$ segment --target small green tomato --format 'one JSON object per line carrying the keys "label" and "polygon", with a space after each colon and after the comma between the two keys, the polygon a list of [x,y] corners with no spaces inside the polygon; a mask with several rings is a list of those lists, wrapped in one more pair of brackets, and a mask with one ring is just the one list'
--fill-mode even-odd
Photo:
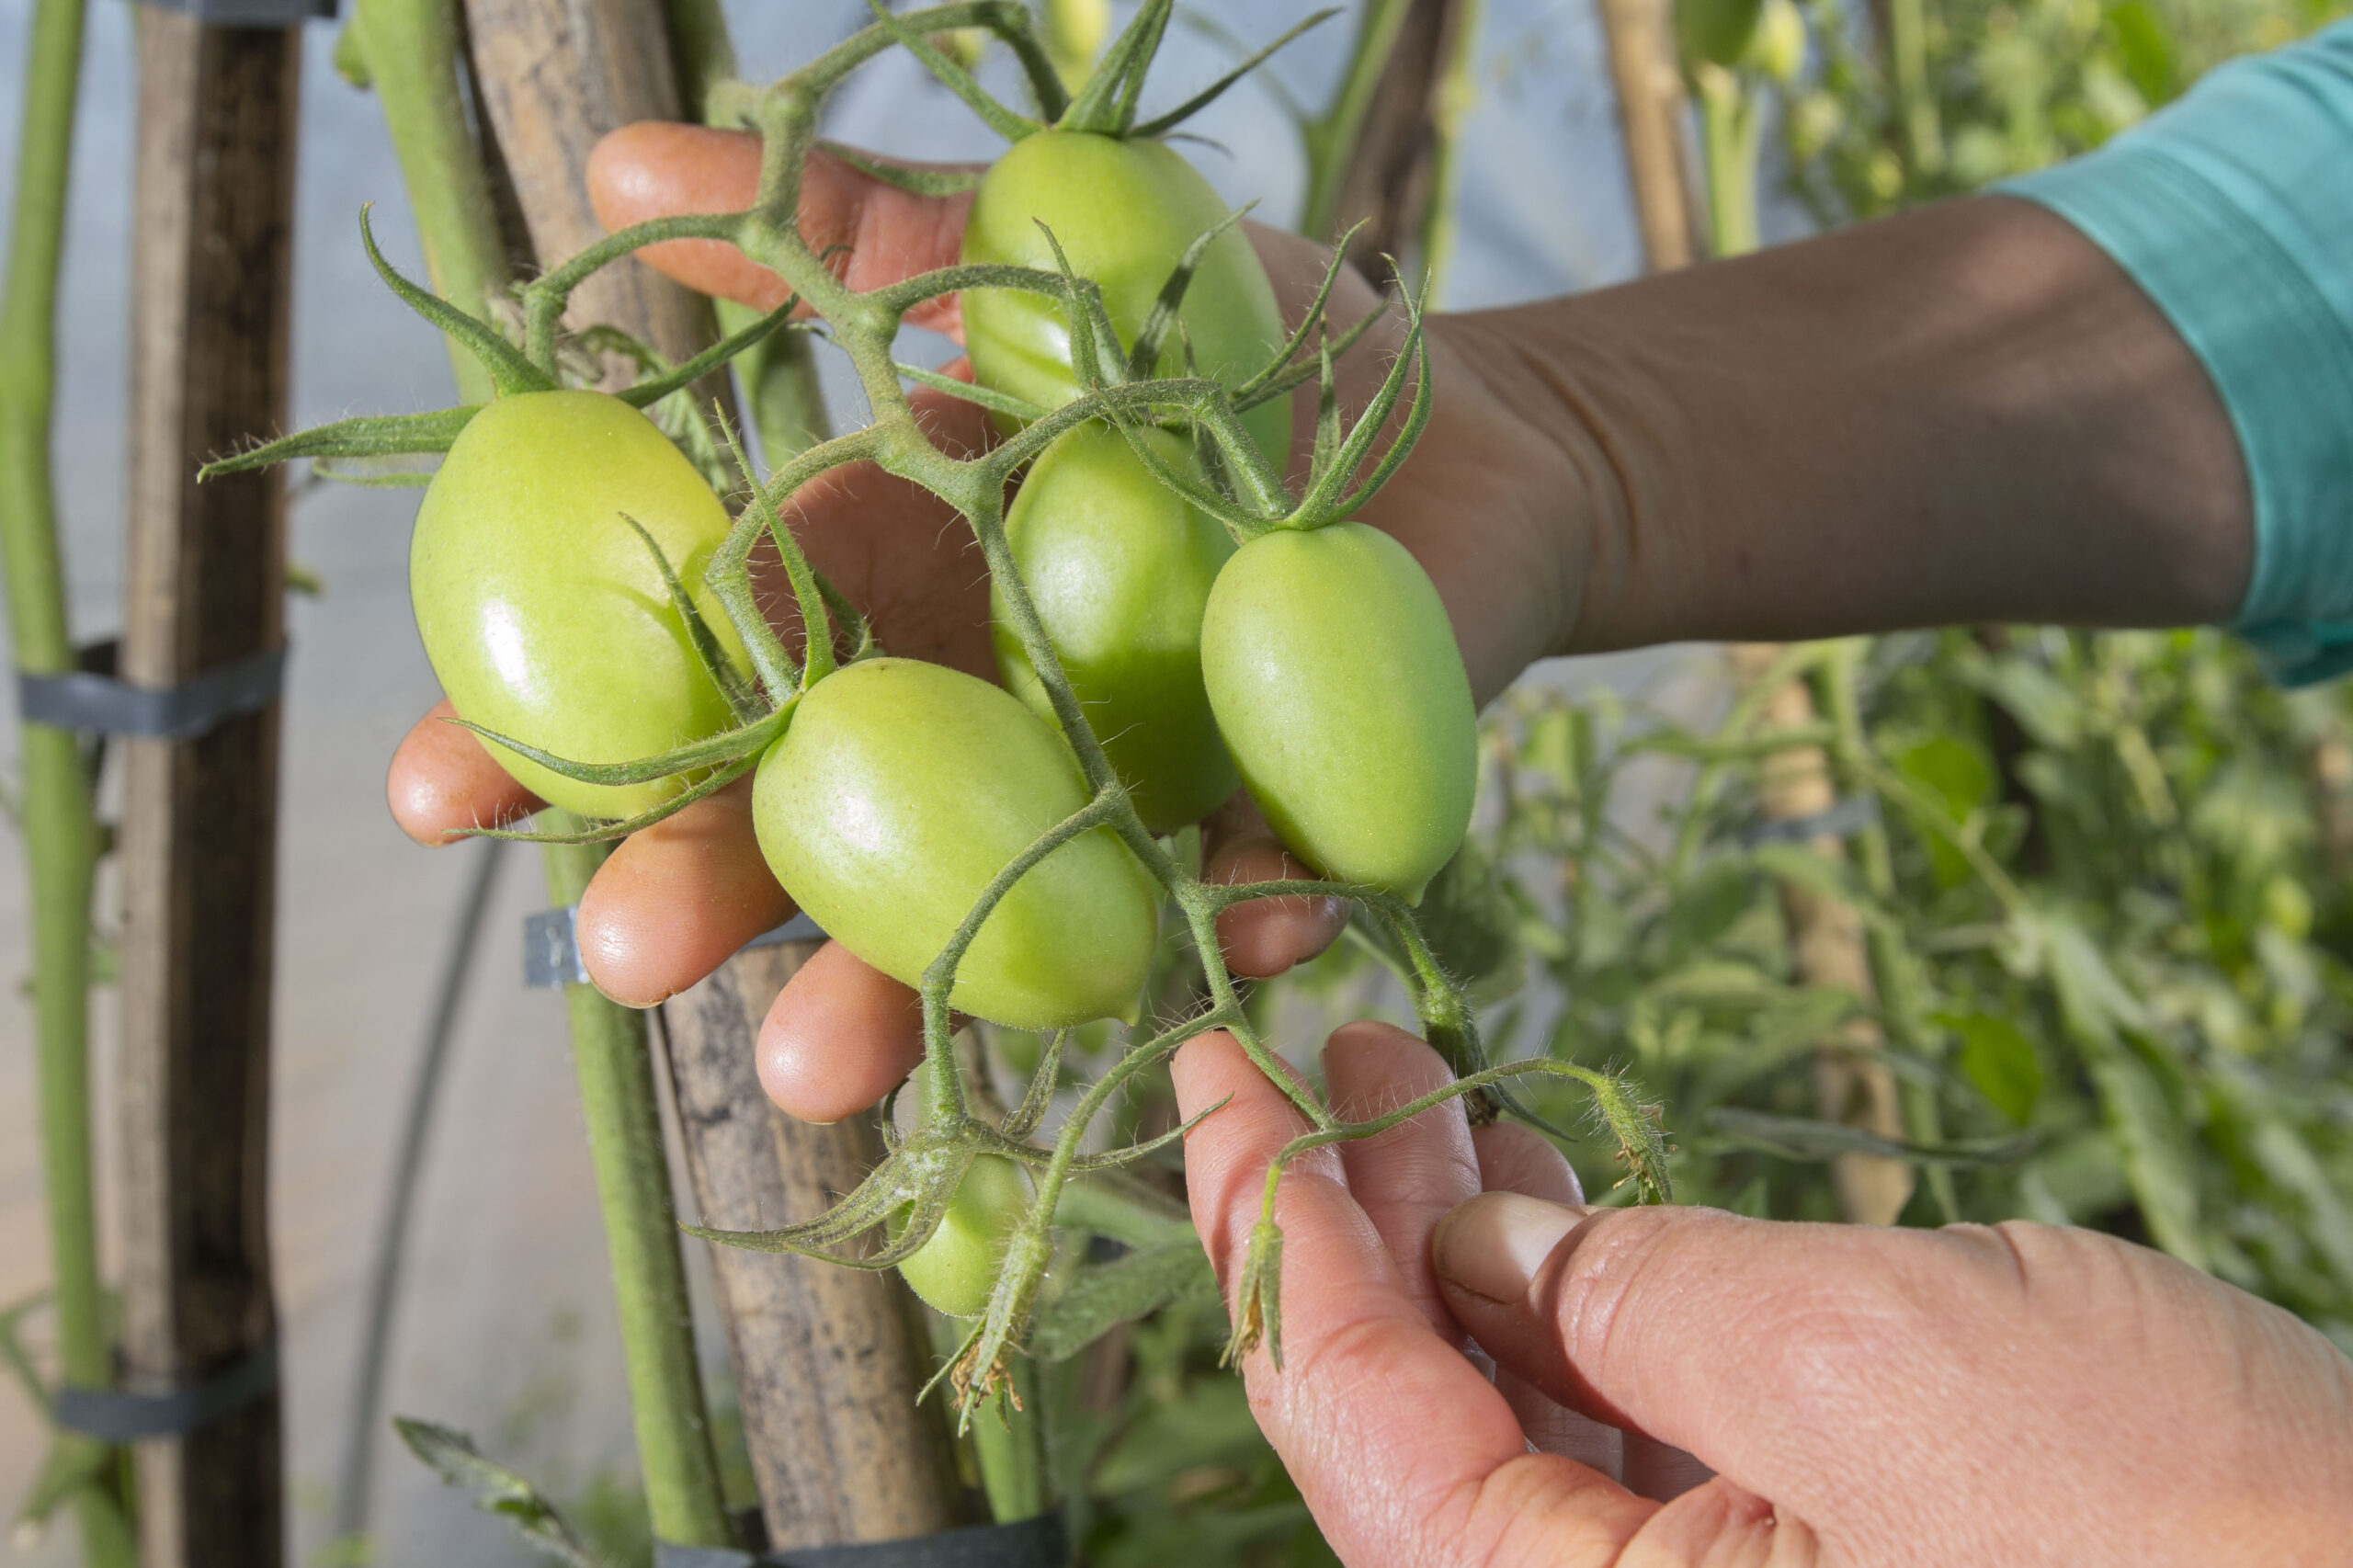
{"label": "small green tomato", "polygon": [[[426,491],[410,549],[412,603],[426,655],[460,717],[564,758],[593,765],[633,761],[725,731],[733,719],[672,606],[655,560],[624,514],[650,533],[739,669],[745,664],[739,642],[701,581],[708,560],[730,529],[730,517],[694,467],[644,415],[614,397],[588,391],[556,391],[506,395],[485,407],[466,425]],[[689,786],[691,775],[620,787],[577,783],[485,741],[499,765],[548,803],[591,817],[618,818],[650,810]]]}
{"label": "small green tomato", "polygon": [[[970,1318],[984,1312],[1007,1252],[1013,1233],[1030,1206],[1034,1190],[1028,1172],[1019,1164],[1000,1154],[978,1154],[951,1199],[936,1232],[898,1267],[909,1285],[925,1302],[946,1316]],[[895,1238],[905,1227],[904,1217],[892,1220],[888,1229]]]}

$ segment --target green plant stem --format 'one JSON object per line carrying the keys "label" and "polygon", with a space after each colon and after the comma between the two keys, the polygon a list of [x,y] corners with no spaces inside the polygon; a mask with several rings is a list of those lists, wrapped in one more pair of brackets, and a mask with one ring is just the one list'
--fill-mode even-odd
{"label": "green plant stem", "polygon": [[1727,257],[1748,254],[1760,244],[1756,194],[1760,154],[1759,119],[1751,90],[1740,76],[1722,67],[1702,62],[1692,74],[1699,107],[1705,155],[1706,190],[1714,256]]}
{"label": "green plant stem", "polygon": [[[462,21],[459,0],[358,0],[348,35],[379,97],[415,217],[429,279],[436,292],[460,310],[487,320],[490,301],[506,290],[511,276],[486,173],[471,128],[460,75]],[[486,403],[494,393],[487,370],[452,340],[448,347],[461,401]]]}
{"label": "green plant stem", "polygon": [[[41,1131],[59,1368],[66,1383],[103,1389],[113,1382],[98,1267],[88,1056],[91,910],[99,845],[90,778],[73,732],[28,722],[21,725],[23,840],[28,869]],[[51,473],[56,303],[85,20],[83,0],[40,0],[33,13],[5,295],[0,307],[0,565],[5,565],[13,658],[18,670],[44,676],[70,671],[74,662]],[[86,1561],[96,1568],[128,1568],[136,1559],[122,1498],[105,1486],[88,1485],[75,1498]],[[96,1447],[90,1438],[62,1437],[62,1443]]]}
{"label": "green plant stem", "polygon": [[1308,237],[1328,241],[1338,218],[1337,207],[1350,152],[1355,147],[1380,80],[1392,54],[1413,0],[1370,0],[1360,16],[1339,87],[1325,113],[1301,128],[1310,170],[1299,228]]}
{"label": "green plant stem", "polygon": [[[691,1330],[689,1304],[644,1017],[612,1003],[586,983],[564,987],[582,1105],[606,1231],[629,1378],[639,1456],[654,1534],[660,1540],[682,1546],[733,1546]],[[549,895],[558,907],[575,904],[605,855],[602,846],[548,846],[543,851]],[[551,827],[577,829],[577,819],[550,812]]]}
{"label": "green plant stem", "polygon": [[1938,106],[1928,81],[1926,0],[1888,0],[1884,14],[1889,36],[1887,41],[1895,108],[1911,171],[1915,176],[1939,173],[1946,165]]}
{"label": "green plant stem", "polygon": [[1002,1402],[994,1413],[983,1415],[972,1423],[972,1437],[992,1517],[1000,1524],[1034,1517],[1048,1511],[1053,1501],[1042,1415],[1044,1393],[1040,1364],[1025,1356],[1014,1359],[1009,1372],[1014,1401]]}
{"label": "green plant stem", "polygon": [[[1919,961],[1888,922],[1866,924],[1866,949],[1885,1025],[1894,1044],[1932,1060],[1940,1055],[1938,1037],[1927,1019]],[[1870,744],[1861,715],[1858,675],[1869,641],[1854,638],[1838,643],[1820,670],[1821,690],[1836,735],[1832,749],[1843,793],[1872,789],[1869,774],[1856,764]],[[1895,908],[1897,894],[1890,841],[1884,823],[1875,821],[1855,834],[1853,842],[1865,887],[1883,907]],[[1915,1144],[1936,1147],[1943,1142],[1941,1111],[1935,1085],[1904,1079],[1897,1086],[1907,1138]],[[1961,1216],[1951,1167],[1929,1163],[1918,1168],[1945,1223],[1957,1221]]]}

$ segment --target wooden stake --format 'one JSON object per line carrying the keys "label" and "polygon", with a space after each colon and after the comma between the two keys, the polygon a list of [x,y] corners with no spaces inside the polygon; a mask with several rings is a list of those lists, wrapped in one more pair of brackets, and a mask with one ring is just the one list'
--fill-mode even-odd
{"label": "wooden stake", "polygon": [[[131,682],[163,688],[282,642],[284,488],[274,471],[197,485],[199,462],[286,421],[293,159],[301,38],[296,30],[207,27],[178,12],[142,8],[139,19],[140,109],[134,223],[127,588],[120,673]],[[276,1332],[267,1229],[268,1046],[278,728],[274,708],[184,743],[129,740],[120,854],[124,892],[122,1103],[125,1386],[156,1392],[205,1380],[272,1344]],[[141,1525],[148,1568],[251,1568],[283,1557],[279,1401],[274,1390],[213,1426],[139,1445]]]}
{"label": "wooden stake", "polygon": [[1666,0],[1601,0],[1600,9],[1619,108],[1630,177],[1649,271],[1669,270],[1688,265],[1696,257],[1694,205],[1682,134],[1685,97]]}
{"label": "wooden stake", "polygon": [[[1783,881],[1779,889],[1797,974],[1804,983],[1847,992],[1870,1002],[1877,994],[1860,916],[1853,907],[1794,881]],[[1856,1054],[1882,1046],[1885,1035],[1869,1019],[1854,1019],[1844,1028],[1838,1044],[1823,1049],[1816,1055],[1816,1096],[1821,1116],[1900,1142],[1907,1136],[1895,1080],[1884,1062]],[[1828,758],[1820,746],[1777,750],[1759,765],[1759,802],[1768,822],[1800,822],[1828,812],[1837,799]],[[1880,1156],[1850,1153],[1836,1157],[1832,1171],[1843,1217],[1853,1223],[1893,1224],[1910,1199],[1915,1177],[1906,1162]],[[1758,727],[1764,731],[1811,728],[1816,722],[1815,705],[1803,681],[1787,680],[1767,699]],[[1747,643],[1731,648],[1734,674],[1744,686],[1764,677],[1784,650],[1779,644]],[[1806,839],[1806,848],[1825,858],[1845,860],[1845,846],[1834,834]]]}
{"label": "wooden stake", "polygon": [[1351,140],[1332,149],[1343,160],[1335,176],[1329,220],[1316,238],[1336,236],[1361,220],[1366,225],[1349,247],[1349,260],[1378,284],[1388,281],[1383,256],[1397,256],[1408,268],[1417,288],[1422,258],[1413,254],[1423,242],[1431,204],[1438,194],[1445,73],[1475,22],[1476,0],[1411,0],[1399,21],[1387,57],[1358,110]]}
{"label": "wooden stake", "polygon": [[[711,1253],[770,1546],[786,1550],[928,1534],[963,1522],[945,1426],[917,1409],[928,1343],[917,1306],[894,1272],[868,1272],[805,1258],[719,1247]],[[769,1106],[756,1079],[754,1045],[766,1006],[812,950],[798,944],[749,951],[664,1008],[677,1109],[703,1224],[733,1230],[769,1229],[813,1217],[855,1186],[882,1153],[877,1130],[863,1118],[824,1128],[798,1123]]]}
{"label": "wooden stake", "polygon": [[[915,1403],[929,1350],[913,1299],[894,1273],[876,1274],[720,1246],[710,1249],[745,1430],[772,1547],[790,1549],[903,1538],[965,1522],[940,1403]],[[661,7],[652,0],[467,0],[479,93],[541,262],[563,258],[603,235],[586,199],[585,161],[598,136],[633,119],[677,118],[680,106]],[[760,1091],[753,1068],[756,1033],[771,999],[813,949],[806,944],[745,952],[664,1009],[671,1075],[699,1220],[719,1228],[763,1228],[813,1216],[852,1187],[881,1153],[874,1130],[859,1122],[816,1128],[779,1116]],[[710,304],[631,260],[607,269],[573,296],[573,321],[620,326],[676,360],[711,339]]]}

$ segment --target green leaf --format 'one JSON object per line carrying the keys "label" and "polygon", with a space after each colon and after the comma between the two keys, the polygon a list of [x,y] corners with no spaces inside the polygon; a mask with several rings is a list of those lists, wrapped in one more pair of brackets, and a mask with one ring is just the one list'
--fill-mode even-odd
{"label": "green leaf", "polygon": [[2353,1215],[2309,1145],[2290,1127],[2277,1119],[2267,1119],[2256,1128],[2250,1142],[2251,1150],[2267,1176],[2296,1199],[2303,1210],[2301,1232],[2321,1256],[2341,1285],[2353,1291]]}
{"label": "green leaf", "polygon": [[2014,1164],[2029,1155],[2040,1142],[2037,1133],[2020,1133],[1999,1138],[1954,1140],[1939,1143],[1917,1143],[1884,1138],[1858,1127],[1819,1119],[1733,1108],[1716,1108],[1701,1118],[1706,1130],[1727,1145],[1754,1150],[1799,1162],[1823,1162],[1853,1153],[1964,1168],[1997,1166]]}
{"label": "green leaf", "polygon": [[476,1507],[505,1518],[527,1541],[572,1568],[605,1568],[537,1487],[516,1472],[482,1456],[468,1435],[426,1421],[395,1416],[393,1425],[407,1447],[448,1484],[473,1494]]}
{"label": "green leaf", "polygon": [[1966,672],[1971,684],[2006,709],[2040,746],[2059,751],[2070,750],[2080,742],[2084,728],[2084,699],[2040,663],[2014,655],[1996,658]]}
{"label": "green leaf", "polygon": [[2210,1267],[2210,1253],[2201,1227],[2194,1153],[2187,1132],[2153,1071],[2122,1045],[2110,1045],[2089,1051],[2088,1070],[2107,1119],[2117,1139],[2125,1175],[2152,1238],[2162,1249],[2198,1268]]}
{"label": "green leaf", "polygon": [[2177,97],[2182,88],[2180,67],[2169,27],[2146,0],[2122,0],[2108,8],[2105,20],[2123,72],[2140,96],[2153,108]]}
{"label": "green leaf", "polygon": [[198,472],[199,482],[228,474],[262,469],[299,459],[363,459],[447,453],[479,407],[471,405],[407,415],[360,417],[313,427],[207,463]]}
{"label": "green leaf", "polygon": [[40,1471],[18,1511],[14,1534],[20,1544],[38,1540],[57,1511],[89,1488],[102,1488],[118,1460],[118,1450],[111,1445],[85,1438],[61,1436],[51,1442]]}
{"label": "green leaf", "polygon": [[2013,1022],[1986,1013],[1960,1016],[1938,1015],[1935,1020],[1961,1037],[1959,1069],[1981,1095],[2017,1126],[2029,1123],[2042,1089],[2043,1074],[2033,1043]]}
{"label": "green leaf", "polygon": [[1177,1301],[1215,1300],[1218,1286],[1199,1243],[1188,1234],[1182,1239],[1131,1253],[1110,1263],[1079,1267],[1059,1297],[1040,1312],[1029,1338],[1030,1353],[1046,1361],[1066,1360],[1116,1325],[1134,1321]]}
{"label": "green leaf", "polygon": [[[1966,824],[1973,813],[1994,802],[1999,784],[1993,764],[1980,747],[1947,734],[1928,739],[1902,752],[1893,759],[1898,771],[1915,782],[1943,804],[1952,822]],[[1926,827],[1918,835],[1927,845],[1938,887],[1957,887],[1970,880],[1969,859],[1941,834]]]}

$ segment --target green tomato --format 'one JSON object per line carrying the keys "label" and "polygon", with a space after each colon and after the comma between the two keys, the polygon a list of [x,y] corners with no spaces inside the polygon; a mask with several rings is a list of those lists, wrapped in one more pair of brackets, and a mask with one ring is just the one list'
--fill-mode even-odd
{"label": "green tomato", "polygon": [[[1006,518],[1009,545],[1044,630],[1108,757],[1129,789],[1146,828],[1162,835],[1198,821],[1231,795],[1240,781],[1217,732],[1201,678],[1199,643],[1202,613],[1217,574],[1234,549],[1224,528],[1163,485],[1137,459],[1124,437],[1106,426],[1090,422],[1059,437],[1032,466]],[[1010,621],[1001,586],[992,586],[992,629],[1001,678],[1040,716],[1053,722],[1051,703]],[[1173,467],[1191,465],[1187,443],[1160,430],[1143,435]]]}
{"label": "green tomato", "polygon": [[[917,1250],[897,1266],[915,1293],[936,1311],[951,1317],[977,1317],[985,1312],[1015,1230],[1031,1204],[1033,1189],[1029,1176],[1017,1162],[999,1154],[977,1155],[949,1202],[937,1230]],[[904,1216],[892,1219],[888,1228],[894,1239],[904,1228]]]}
{"label": "green tomato", "polygon": [[1386,533],[1348,521],[1311,531],[1275,529],[1241,547],[1221,574],[1207,606],[1202,632],[1202,671],[1217,722],[1255,801],[1289,848],[1327,877],[1388,890],[1413,902],[1461,843],[1470,821],[1476,784],[1476,716],[1464,665],[1438,592],[1415,558]]}
{"label": "green tomato", "polygon": [[1764,0],[1674,0],[1674,27],[1687,69],[1704,62],[1730,68],[1739,64],[1756,31]]}
{"label": "green tomato", "polygon": [[1803,68],[1807,51],[1807,30],[1804,19],[1793,0],[1764,0],[1757,25],[1748,47],[1746,59],[1777,84],[1785,86],[1794,84]]}
{"label": "green tomato", "polygon": [[[756,770],[753,817],[759,844],[775,876],[812,918],[866,962],[910,985],[916,985],[991,881],[1040,835],[1085,806],[1089,793],[1066,743],[1007,691],[945,666],[902,658],[873,658],[844,667],[812,687]],[[983,924],[961,962],[950,1000],[961,1011],[1016,1028],[1053,1028],[1127,1013],[1136,1003],[1158,939],[1154,884],[1109,828],[1097,828],[1058,848],[1014,885]]]}
{"label": "green tomato", "polygon": [[[510,394],[486,406],[465,426],[426,491],[413,531],[411,597],[426,653],[460,717],[569,760],[598,764],[634,761],[727,730],[733,719],[671,603],[657,563],[624,513],[652,534],[737,667],[745,663],[739,642],[701,581],[706,562],[731,528],[726,511],[693,466],[643,415],[615,398],[588,391]],[[486,741],[486,749],[513,777],[551,804],[588,816],[624,817],[653,808],[688,787],[691,775],[620,787],[578,783]]]}
{"label": "green tomato", "polygon": [[[1131,345],[1185,249],[1230,210],[1203,177],[1178,153],[1162,142],[1049,130],[1024,137],[990,168],[975,194],[962,244],[965,262],[1017,265],[1054,272],[1058,263],[1038,222],[1050,227],[1077,275],[1098,283],[1107,312],[1124,342]],[[1256,373],[1285,341],[1280,313],[1265,270],[1238,225],[1219,235],[1192,278],[1179,311],[1200,372],[1233,384]],[[1051,408],[1076,397],[1064,306],[1055,298],[1017,290],[975,289],[961,298],[966,346],[978,383]],[[1289,398],[1271,399],[1242,415],[1245,425],[1270,462],[1285,464],[1291,442]],[[1183,346],[1172,332],[1156,369],[1163,376],[1186,375]]]}

